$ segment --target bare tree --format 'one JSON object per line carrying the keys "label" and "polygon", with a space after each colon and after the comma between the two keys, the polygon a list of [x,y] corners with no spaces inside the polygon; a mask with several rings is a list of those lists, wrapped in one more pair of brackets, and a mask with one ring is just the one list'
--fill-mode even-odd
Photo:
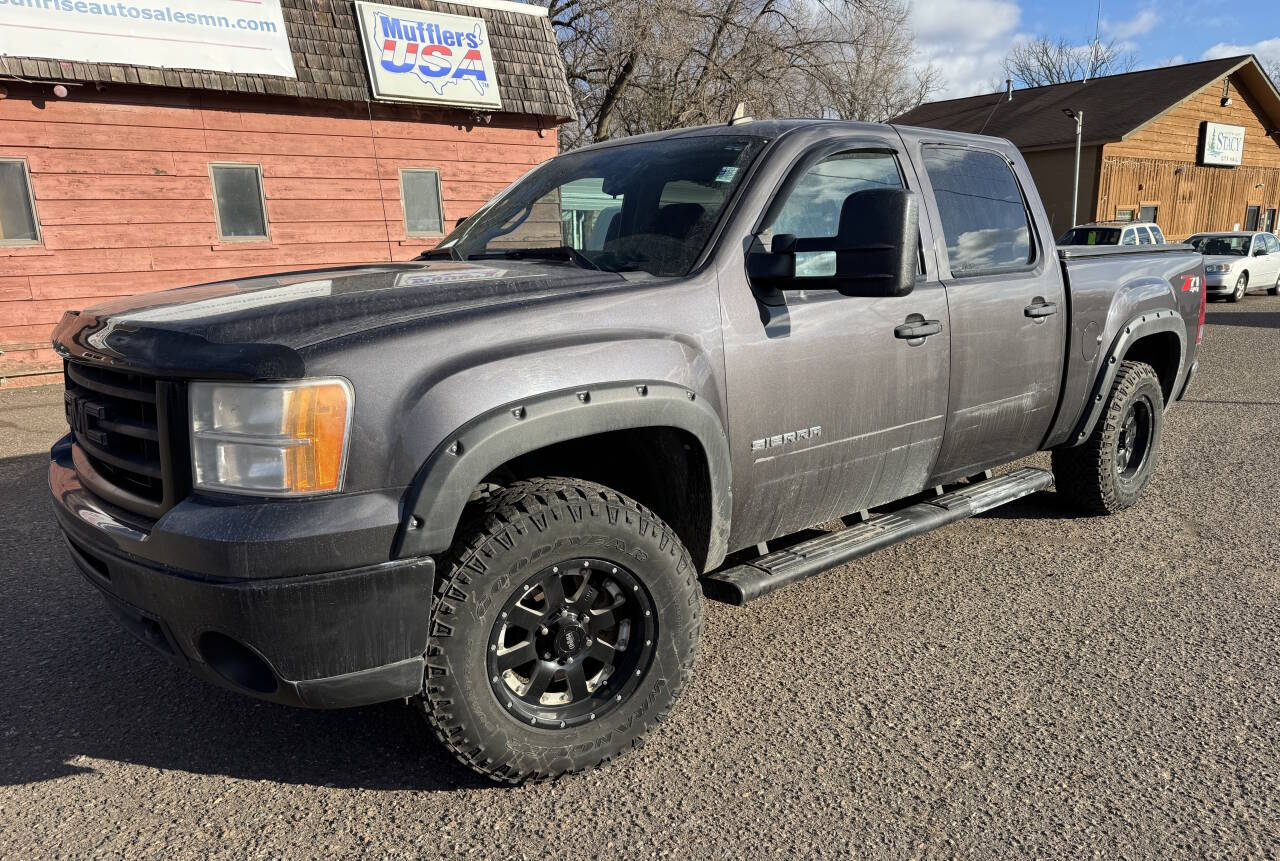
{"label": "bare tree", "polygon": [[576,121],[561,128],[562,148],[615,136],[725,120],[740,101],[758,117],[810,115],[881,121],[916,106],[941,86],[933,68],[916,69],[905,0],[679,0],[651,0],[643,5],[627,0],[550,0],[549,15],[560,42],[577,112]]}
{"label": "bare tree", "polygon": [[1008,54],[1003,65],[1006,76],[1024,87],[1043,86],[1132,71],[1137,63],[1136,56],[1114,40],[1104,43],[1076,45],[1063,38],[1053,40],[1046,37],[1040,37],[1032,41],[1015,45]]}

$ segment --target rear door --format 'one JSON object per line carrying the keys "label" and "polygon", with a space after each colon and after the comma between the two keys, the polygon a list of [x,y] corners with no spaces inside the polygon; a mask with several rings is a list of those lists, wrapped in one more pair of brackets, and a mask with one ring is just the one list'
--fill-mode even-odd
{"label": "rear door", "polygon": [[1067,311],[1061,271],[1051,243],[1047,217],[1024,168],[1025,187],[1009,156],[999,150],[922,141],[919,147],[923,178],[933,190],[928,200],[948,302],[951,325],[950,397],[943,445],[930,483],[945,483],[1035,452],[1045,437],[1057,407],[1065,353]]}

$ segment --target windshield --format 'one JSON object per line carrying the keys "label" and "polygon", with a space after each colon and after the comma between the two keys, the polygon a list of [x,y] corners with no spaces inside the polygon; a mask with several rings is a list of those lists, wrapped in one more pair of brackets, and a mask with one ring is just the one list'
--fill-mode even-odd
{"label": "windshield", "polygon": [[1057,245],[1115,245],[1119,243],[1120,233],[1119,228],[1092,228],[1078,227],[1070,230],[1057,240]]}
{"label": "windshield", "polygon": [[1204,256],[1246,256],[1252,238],[1248,236],[1196,236],[1186,241]]}
{"label": "windshield", "polygon": [[724,206],[766,140],[747,136],[709,135],[633,143],[562,155],[537,168],[488,203],[450,234],[428,257],[448,255],[464,260],[500,257],[545,257],[608,271],[642,271],[661,276],[687,275],[707,244]]}

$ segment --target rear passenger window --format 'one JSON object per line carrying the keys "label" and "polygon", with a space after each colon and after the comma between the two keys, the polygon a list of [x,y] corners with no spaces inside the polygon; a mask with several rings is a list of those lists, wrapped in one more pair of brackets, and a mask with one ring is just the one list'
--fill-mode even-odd
{"label": "rear passenger window", "polygon": [[1154,241],[1149,230],[1145,227],[1138,227],[1136,229],[1138,233],[1138,244],[1143,245],[1149,245],[1154,244]]}
{"label": "rear passenger window", "polygon": [[924,163],[935,193],[952,274],[958,277],[1020,269],[1034,262],[1034,250],[1025,202],[1011,168],[1005,159],[993,152],[937,146],[924,149]]}
{"label": "rear passenger window", "polygon": [[1127,246],[1137,245],[1138,243],[1135,229],[1126,229],[1123,234],[1121,244]]}
{"label": "rear passenger window", "polygon": [[1164,244],[1166,240],[1162,233],[1161,229],[1157,225],[1152,225],[1150,229],[1155,243],[1158,244]]}

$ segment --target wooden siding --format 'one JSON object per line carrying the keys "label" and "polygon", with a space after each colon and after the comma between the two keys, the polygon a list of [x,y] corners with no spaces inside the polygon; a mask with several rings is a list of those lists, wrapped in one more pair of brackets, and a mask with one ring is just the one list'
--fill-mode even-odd
{"label": "wooden siding", "polygon": [[[1258,205],[1262,211],[1280,206],[1280,142],[1265,133],[1280,124],[1266,117],[1258,101],[1232,77],[1230,106],[1221,106],[1222,80],[1218,79],[1123,141],[1105,144],[1094,218],[1102,220],[1115,218],[1117,209],[1133,209],[1136,217],[1140,206],[1158,205],[1158,221],[1169,239],[1181,239],[1200,231],[1233,229],[1238,224],[1243,227],[1247,205]],[[1245,143],[1240,167],[1201,166],[1196,163],[1201,123],[1207,120],[1245,127]]]}
{"label": "wooden siding", "polygon": [[[0,247],[0,375],[5,385],[51,382],[54,376],[12,376],[55,366],[57,357],[48,346],[51,330],[66,309],[91,307],[96,300],[214,280],[313,266],[409,259],[438,240],[406,236],[400,197],[400,168],[433,168],[441,172],[446,227],[467,215],[524,172],[556,153],[556,132],[536,119],[497,115],[491,125],[448,125],[414,110],[375,104],[370,117],[365,105],[114,88],[105,94],[75,92],[66,100],[43,100],[46,93],[9,83],[9,97],[0,101],[0,156],[27,159],[44,243],[37,247]],[[261,164],[270,235],[267,241],[218,242],[208,168],[210,161]]]}
{"label": "wooden siding", "polygon": [[1238,75],[1233,75],[1230,90],[1232,105],[1224,107],[1220,104],[1222,93],[1222,78],[1205,86],[1193,96],[1160,116],[1122,141],[1107,144],[1105,154],[1177,161],[1196,162],[1201,122],[1209,121],[1245,127],[1245,140],[1241,166],[1249,167],[1280,168],[1280,142],[1265,133],[1280,127],[1280,118],[1267,119],[1258,101],[1238,85]]}

